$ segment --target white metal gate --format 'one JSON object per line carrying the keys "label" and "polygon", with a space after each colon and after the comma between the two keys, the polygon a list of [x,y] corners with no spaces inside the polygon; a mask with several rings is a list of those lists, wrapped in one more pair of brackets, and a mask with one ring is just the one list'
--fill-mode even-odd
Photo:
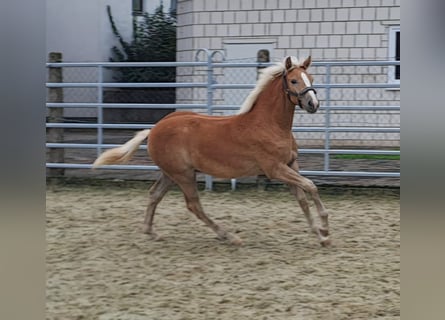
{"label": "white metal gate", "polygon": [[[253,89],[255,83],[236,83],[236,72],[242,76],[243,67],[253,70],[266,65],[253,62],[244,63],[223,61],[215,62],[216,53],[202,48],[196,55],[196,61],[189,62],[125,63],[66,63],[60,62],[47,64],[50,75],[47,85],[50,92],[46,106],[48,110],[48,119],[46,126],[49,131],[54,129],[67,130],[75,128],[94,129],[96,133],[95,142],[79,143],[53,140],[46,143],[48,154],[67,149],[95,149],[96,153],[89,163],[76,163],[63,160],[46,162],[46,168],[79,169],[91,168],[93,160],[105,149],[117,146],[111,143],[104,143],[103,129],[141,129],[150,128],[154,124],[130,123],[105,123],[104,118],[104,109],[162,109],[191,110],[211,114],[236,110],[240,104],[226,103],[230,100],[220,98],[226,90]],[[312,68],[318,75],[319,79],[314,86],[318,89],[322,105],[313,123],[303,123],[310,115],[296,114],[293,132],[304,137],[305,134],[318,137],[322,144],[315,147],[299,149],[300,154],[322,154],[325,160],[321,170],[301,171],[306,175],[370,177],[400,177],[400,171],[388,172],[375,171],[372,167],[362,171],[343,171],[333,170],[330,165],[331,156],[338,154],[400,155],[398,148],[400,129],[400,102],[391,100],[390,93],[400,89],[400,85],[387,82],[381,74],[386,75],[388,67],[398,65],[399,61],[333,61],[329,62],[314,62]],[[177,88],[176,103],[104,103],[104,90],[111,88]],[[136,67],[177,67],[177,79],[186,79],[189,73],[188,81],[171,83],[118,83],[110,80],[110,70],[117,68],[133,68]],[[374,148],[348,148],[336,147],[334,138],[343,134],[346,141],[357,139],[362,135],[389,135],[396,146],[393,150],[378,147],[378,140]],[[88,96],[82,101],[72,101],[65,99],[52,98],[51,90],[63,90],[71,95],[70,90],[86,90]],[[73,74],[73,70],[88,70],[90,76],[81,81],[71,80],[66,76],[62,79],[55,81],[50,77],[52,72],[57,71],[67,75]],[[93,122],[78,122],[73,114],[63,110],[84,110],[89,110],[89,116],[93,109],[96,116]],[[155,165],[116,165],[104,167],[104,169],[128,169],[159,170]],[[360,82],[341,81],[345,73],[350,75],[350,79],[356,79]],[[374,120],[358,121],[360,112]],[[383,125],[379,117],[393,119]],[[212,186],[212,180],[209,176],[206,186],[209,190]],[[366,97],[360,101],[354,98],[361,96]],[[345,98],[347,94],[353,95],[353,99]],[[356,77],[351,70],[358,70]],[[373,101],[373,95],[379,99]],[[226,73],[231,76],[225,78]],[[388,101],[393,103],[384,104]]]}

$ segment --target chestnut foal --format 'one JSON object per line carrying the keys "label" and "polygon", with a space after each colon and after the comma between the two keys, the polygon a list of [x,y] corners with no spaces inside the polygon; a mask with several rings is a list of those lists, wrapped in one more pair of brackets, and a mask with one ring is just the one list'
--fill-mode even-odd
{"label": "chestnut foal", "polygon": [[[144,232],[156,238],[160,238],[153,229],[153,220],[157,206],[171,186],[177,184],[184,194],[187,208],[215,232],[220,239],[224,239],[235,245],[241,245],[241,239],[225,230],[206,215],[200,203],[196,182],[196,171],[220,178],[231,178],[261,175],[265,175],[270,179],[277,179],[289,185],[291,191],[296,197],[313,232],[317,235],[321,245],[326,246],[330,244],[328,224],[328,213],[321,200],[316,186],[312,181],[300,175],[297,160],[297,145],[291,130],[296,105],[310,113],[315,113],[319,107],[316,91],[312,86],[313,78],[307,71],[311,63],[311,57],[299,61],[295,58],[289,56],[281,63],[264,69],[256,86],[246,99],[236,116],[210,116],[189,112],[175,112],[167,116],[157,123],[154,128],[138,132],[135,137],[119,147],[108,150],[97,158],[93,166],[124,163],[130,159],[144,139],[147,139],[149,155],[161,171],[161,176],[152,186],[149,191],[149,200],[143,228]],[[319,215],[321,225],[316,224],[311,214],[305,192],[311,195]]]}

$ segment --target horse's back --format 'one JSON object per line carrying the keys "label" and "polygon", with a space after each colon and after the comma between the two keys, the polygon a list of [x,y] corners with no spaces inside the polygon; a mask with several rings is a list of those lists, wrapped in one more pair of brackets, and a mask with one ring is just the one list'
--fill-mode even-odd
{"label": "horse's back", "polygon": [[181,112],[173,112],[160,120],[150,132],[150,154],[155,153],[157,148],[161,146],[168,147],[170,149],[189,148],[193,149],[200,148],[205,144],[213,146],[218,145],[221,140],[226,140],[236,125],[233,120],[233,117],[223,117],[204,115],[192,112]]}
{"label": "horse's back", "polygon": [[218,120],[230,119],[234,117],[232,116],[222,116],[206,115],[195,112],[189,111],[177,111],[169,114],[160,120],[160,122],[171,118],[186,117],[192,117],[198,119],[210,120],[210,121],[214,120]]}
{"label": "horse's back", "polygon": [[185,111],[178,111],[170,114],[160,120],[152,130],[151,135],[156,135],[158,131],[161,132],[168,131],[170,136],[175,133],[183,135],[201,137],[203,135],[207,135],[211,134],[217,137],[218,131],[225,130],[226,134],[228,129],[236,128],[235,117],[233,116],[213,116],[200,114],[195,112]]}

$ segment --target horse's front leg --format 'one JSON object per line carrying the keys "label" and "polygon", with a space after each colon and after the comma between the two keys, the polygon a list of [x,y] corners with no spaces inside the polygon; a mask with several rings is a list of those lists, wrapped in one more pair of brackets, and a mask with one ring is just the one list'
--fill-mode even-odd
{"label": "horse's front leg", "polygon": [[[312,231],[317,234],[319,232],[325,237],[329,235],[328,220],[328,214],[326,209],[319,196],[318,191],[316,198],[313,197],[322,225],[321,227],[317,226],[314,222],[313,218],[310,211],[308,201],[304,190],[300,187],[296,185],[289,184],[290,190],[293,195],[297,198],[298,202],[304,213],[307,220]],[[296,160],[295,160],[288,166],[292,169],[299,174],[299,166]]]}
{"label": "horse's front leg", "polygon": [[[322,246],[327,246],[331,244],[330,240],[328,237],[329,232],[328,229],[328,214],[319,196],[318,189],[312,181],[300,175],[297,171],[299,167],[294,163],[289,165],[281,164],[269,167],[264,170],[270,179],[277,179],[291,186],[291,190],[294,192],[298,199],[302,200],[303,207],[302,207],[312,229],[317,235]],[[307,202],[303,196],[304,191],[310,193],[315,204],[322,223],[321,227],[315,227],[310,214]],[[304,190],[302,194],[298,189]]]}

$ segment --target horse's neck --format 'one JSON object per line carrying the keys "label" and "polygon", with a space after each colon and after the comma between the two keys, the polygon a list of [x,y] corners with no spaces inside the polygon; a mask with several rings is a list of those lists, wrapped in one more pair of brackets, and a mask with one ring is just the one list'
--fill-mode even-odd
{"label": "horse's neck", "polygon": [[276,124],[281,129],[288,131],[292,128],[295,107],[289,100],[283,89],[281,77],[278,77],[261,92],[258,97],[254,107],[251,112],[252,116],[259,120],[269,124]]}

